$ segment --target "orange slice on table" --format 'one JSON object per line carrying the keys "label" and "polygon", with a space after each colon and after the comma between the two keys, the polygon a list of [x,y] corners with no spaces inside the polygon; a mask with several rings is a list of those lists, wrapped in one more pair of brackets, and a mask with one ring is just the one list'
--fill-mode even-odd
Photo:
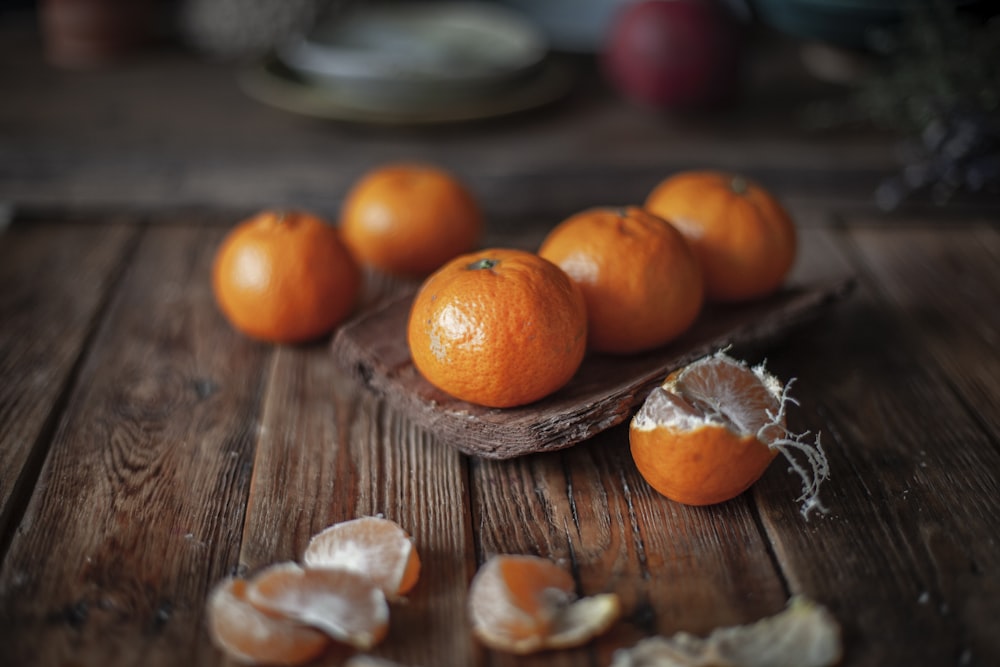
{"label": "orange slice on table", "polygon": [[421,563],[410,535],[395,522],[381,517],[370,516],[342,522],[330,526],[313,537],[306,549],[303,558],[304,564],[310,568],[336,568],[352,570],[367,575],[390,598],[406,594],[416,583],[420,575]]}
{"label": "orange slice on table", "polygon": [[473,633],[482,643],[496,650],[518,654],[526,654],[545,649],[567,648],[581,645],[608,629],[621,613],[619,600],[616,594],[604,594],[578,599],[574,590],[575,584],[569,573],[548,559],[526,555],[499,555],[491,558],[480,568],[470,585],[468,607]]}
{"label": "orange slice on table", "polygon": [[246,598],[247,580],[235,578],[229,578],[217,584],[209,596],[207,607],[208,630],[213,643],[228,656],[239,662],[291,666],[306,663],[323,653],[331,641],[325,634],[313,628],[282,617],[267,613],[252,605]]}
{"label": "orange slice on table", "polygon": [[256,607],[271,614],[283,616],[299,623],[317,628],[337,640],[363,650],[370,649],[384,638],[388,630],[389,610],[384,594],[368,577],[354,571],[345,569],[307,569],[290,562],[269,566],[250,581],[246,590],[246,597]]}

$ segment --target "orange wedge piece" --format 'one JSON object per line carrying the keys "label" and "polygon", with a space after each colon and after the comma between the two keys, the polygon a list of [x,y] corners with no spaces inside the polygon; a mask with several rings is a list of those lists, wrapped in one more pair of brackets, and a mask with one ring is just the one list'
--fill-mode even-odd
{"label": "orange wedge piece", "polygon": [[606,594],[580,599],[575,595],[573,578],[562,568],[546,558],[520,555],[498,555],[490,559],[480,568],[470,585],[468,607],[473,633],[482,643],[497,650],[518,654],[526,654],[545,649],[566,648],[581,645],[608,629],[621,613],[618,597],[614,594]]}
{"label": "orange wedge piece", "polygon": [[207,607],[208,630],[213,643],[228,656],[238,662],[289,666],[300,665],[310,661],[325,651],[330,642],[329,638],[320,631],[285,618],[269,614],[253,606],[246,598],[247,582],[242,579],[230,578],[218,583],[209,596]]}
{"label": "orange wedge piece", "polygon": [[314,536],[305,550],[303,561],[307,568],[324,568],[347,569],[366,574],[390,599],[405,594],[416,584],[420,574],[421,562],[410,535],[396,523],[385,518],[370,516],[342,522],[333,525]]}
{"label": "orange wedge piece", "polygon": [[254,606],[268,613],[284,616],[299,623],[317,628],[333,638],[359,649],[368,650],[383,639],[388,630],[389,610],[384,594],[368,577],[348,569],[305,569],[293,562],[275,564],[262,571],[247,584],[246,597]]}

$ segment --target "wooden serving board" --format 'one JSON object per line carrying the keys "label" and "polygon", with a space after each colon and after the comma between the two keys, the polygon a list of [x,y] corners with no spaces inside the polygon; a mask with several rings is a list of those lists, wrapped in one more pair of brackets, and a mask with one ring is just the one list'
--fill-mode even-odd
{"label": "wooden serving board", "polygon": [[333,357],[341,367],[419,425],[431,431],[448,444],[468,454],[496,460],[569,447],[630,418],[652,388],[659,384],[671,371],[723,347],[767,344],[798,325],[812,319],[852,290],[853,280],[789,287],[770,297],[744,305],[708,307],[685,335],[670,345],[646,353],[624,356],[589,354],[568,386],[532,405],[502,409],[488,408],[457,400],[429,384],[413,366],[406,340],[406,327],[413,293],[402,296],[364,314],[341,327],[332,342]]}

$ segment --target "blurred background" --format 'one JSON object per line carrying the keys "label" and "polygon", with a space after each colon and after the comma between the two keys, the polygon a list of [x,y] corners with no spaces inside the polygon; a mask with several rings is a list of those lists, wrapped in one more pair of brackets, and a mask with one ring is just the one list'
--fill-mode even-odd
{"label": "blurred background", "polygon": [[893,210],[912,203],[942,206],[992,204],[1000,177],[1000,35],[997,2],[966,0],[504,0],[467,2],[430,0],[8,0],[0,4],[0,199],[18,209],[220,207],[244,210],[293,204],[333,215],[353,178],[376,164],[401,159],[433,161],[462,175],[500,222],[563,216],[586,206],[638,201],[651,184],[677,169],[707,167],[737,170],[762,180],[790,198]]}

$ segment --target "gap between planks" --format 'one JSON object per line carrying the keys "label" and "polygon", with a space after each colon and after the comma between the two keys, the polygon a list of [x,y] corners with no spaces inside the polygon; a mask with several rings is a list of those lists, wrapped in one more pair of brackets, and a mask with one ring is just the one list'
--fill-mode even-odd
{"label": "gap between planks", "polygon": [[[994,664],[1000,657],[996,641],[1000,563],[996,543],[999,488],[991,472],[1000,468],[995,439],[975,420],[960,392],[940,379],[950,374],[931,351],[944,334],[974,344],[958,318],[942,329],[922,327],[906,304],[909,291],[921,291],[918,303],[933,304],[935,297],[920,288],[921,282],[942,273],[940,242],[926,244],[907,227],[875,227],[848,221],[829,238],[826,259],[851,263],[863,280],[859,295],[826,330],[818,329],[811,341],[801,340],[781,358],[783,370],[798,365],[810,368],[811,377],[803,378],[799,422],[827,433],[833,476],[824,491],[831,513],[801,531],[791,529],[797,518],[791,509],[770,499],[781,489],[792,493],[795,483],[771,471],[754,489],[766,528],[794,590],[815,591],[845,625],[849,664],[860,666],[909,663],[934,664]],[[941,292],[937,298],[955,300],[958,295]]]}
{"label": "gap between planks", "polygon": [[[49,406],[44,414],[34,414],[28,422],[5,429],[4,440],[18,430],[27,431],[25,439],[4,444],[7,455],[13,450],[22,449],[19,461],[9,462],[3,474],[6,488],[0,496],[0,562],[2,562],[34,491],[65,408],[78,380],[81,369],[92,347],[97,330],[141,240],[142,228],[130,221],[119,220],[94,234],[89,230],[83,239],[73,239],[79,230],[57,224],[35,223],[35,229],[26,229],[22,220],[16,220],[14,229],[5,231],[4,242],[19,264],[25,263],[24,248],[16,248],[22,241],[16,234],[44,234],[50,243],[60,244],[61,240],[52,237],[66,237],[72,248],[71,267],[53,261],[37,262],[45,273],[36,277],[19,276],[20,287],[30,283],[31,296],[26,299],[31,304],[47,303],[58,288],[53,278],[62,286],[65,275],[85,270],[96,271],[97,294],[91,297],[88,312],[81,313],[80,320],[57,327],[65,338],[71,338],[69,348],[61,355],[46,354],[46,364],[55,363],[49,372],[60,376],[42,393],[21,390],[38,385],[14,373],[6,377],[6,384],[19,395],[12,402],[27,402],[37,409]],[[110,248],[110,254],[97,260],[97,266],[73,267],[72,263],[90,258],[90,248],[104,250],[104,246]],[[32,317],[27,332],[37,346],[39,332],[53,329],[50,322],[37,321]],[[87,288],[87,281],[78,279],[71,289]],[[25,368],[23,374],[45,372],[35,368]],[[74,294],[73,301],[86,301]],[[21,358],[12,361],[23,365]],[[35,263],[29,254],[28,261]]]}

